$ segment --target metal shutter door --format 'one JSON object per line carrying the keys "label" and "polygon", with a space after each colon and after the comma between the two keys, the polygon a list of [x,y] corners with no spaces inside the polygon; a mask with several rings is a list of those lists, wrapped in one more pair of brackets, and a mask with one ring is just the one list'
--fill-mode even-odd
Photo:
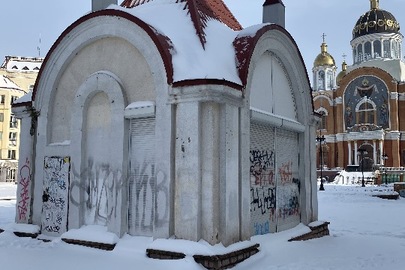
{"label": "metal shutter door", "polygon": [[130,147],[129,154],[130,158],[129,171],[129,211],[128,216],[129,230],[129,234],[134,235],[140,235],[151,236],[153,232],[155,199],[155,118],[137,118],[130,120]]}
{"label": "metal shutter door", "polygon": [[250,180],[251,202],[251,231],[252,235],[258,235],[273,232],[275,232],[277,228],[276,224],[276,196],[275,159],[274,152],[275,148],[274,127],[264,124],[252,121],[250,129]]}
{"label": "metal shutter door", "polygon": [[277,218],[278,216],[277,230],[280,231],[292,228],[300,223],[300,204],[299,206],[300,197],[298,179],[298,135],[296,132],[280,129],[276,128],[277,176]]}

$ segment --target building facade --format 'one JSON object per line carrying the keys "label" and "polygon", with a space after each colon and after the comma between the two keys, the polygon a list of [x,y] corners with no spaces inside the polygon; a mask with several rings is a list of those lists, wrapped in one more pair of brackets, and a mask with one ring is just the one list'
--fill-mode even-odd
{"label": "building facade", "polygon": [[24,57],[6,56],[5,59],[0,67],[0,120],[0,181],[7,181],[12,182],[16,181],[16,173],[18,165],[20,133],[19,121],[11,111],[11,106],[13,102],[27,93],[32,90],[42,62],[42,58],[30,58]]}
{"label": "building facade", "polygon": [[[249,238],[253,235],[280,231],[317,220],[317,197],[314,159],[316,118],[313,111],[310,84],[300,52],[290,34],[279,24],[262,24],[243,29],[221,0],[176,0],[142,1],[125,1],[120,5],[100,6],[101,1],[93,1],[94,11],[79,19],[66,29],[46,56],[31,97],[14,105],[13,110],[22,122],[22,135],[16,222],[40,225],[42,234],[58,236],[69,230],[85,226],[100,225],[119,236],[126,234],[167,238],[173,237],[195,241],[203,239],[211,244],[222,243],[226,246]],[[266,13],[273,14],[275,8],[284,12],[283,1],[265,1]]]}
{"label": "building facade", "polygon": [[313,70],[313,98],[315,111],[319,113],[322,119],[316,135],[325,139],[323,144],[318,145],[317,164],[319,169],[322,164],[324,169],[334,169],[338,170],[353,167],[357,167],[366,171],[370,171],[383,167],[402,167],[405,163],[405,118],[403,114],[405,103],[405,65],[402,59],[402,36],[398,22],[391,13],[380,8],[378,0],[370,0],[370,9],[362,15],[354,25],[352,32],[353,38],[351,42],[353,64],[349,66],[344,60],[342,64],[342,71],[336,75],[336,65],[332,56],[327,53],[327,46],[325,42],[321,46],[321,52],[315,60]]}

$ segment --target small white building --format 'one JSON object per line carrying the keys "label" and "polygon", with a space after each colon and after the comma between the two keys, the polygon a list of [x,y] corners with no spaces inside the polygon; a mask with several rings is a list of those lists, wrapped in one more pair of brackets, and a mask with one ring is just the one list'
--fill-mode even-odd
{"label": "small white building", "polygon": [[[279,231],[317,220],[317,195],[315,166],[315,124],[309,81],[299,49],[290,34],[279,24],[264,23],[243,29],[221,0],[136,0],[123,2],[121,6],[106,5],[116,1],[93,1],[94,11],[80,18],[64,31],[46,56],[32,94],[20,100],[12,110],[22,121],[22,129],[16,223],[40,224],[42,234],[59,236],[67,230],[87,225],[103,225],[121,237],[124,233],[165,238],[173,237],[196,241],[203,239],[212,244],[221,242],[225,245],[248,239],[253,235]],[[283,1],[265,1],[265,13],[284,12]]]}

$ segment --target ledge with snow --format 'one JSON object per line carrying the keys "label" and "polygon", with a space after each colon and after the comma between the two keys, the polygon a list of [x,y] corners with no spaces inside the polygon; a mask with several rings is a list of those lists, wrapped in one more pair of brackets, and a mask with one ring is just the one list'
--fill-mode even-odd
{"label": "ledge with snow", "polygon": [[[128,242],[134,242],[141,250],[145,250],[148,257],[153,259],[172,260],[183,259],[187,257],[192,257],[195,261],[203,266],[207,269],[225,269],[230,268],[254,255],[260,251],[260,245],[253,240],[237,242],[226,247],[222,244],[212,245],[203,240],[197,242],[193,241],[172,238],[168,239],[154,239],[151,237],[135,237],[126,235],[122,238],[118,238],[115,234],[107,231],[107,227],[98,225],[83,226],[79,229],[73,229],[66,232],[60,237],[56,237],[66,243],[71,244],[84,246],[108,251],[112,251],[119,245],[118,249],[125,247],[127,248]],[[277,234],[285,241],[302,241],[321,237],[329,235],[328,222],[322,221],[311,222],[308,226],[300,224],[294,228]],[[9,224],[0,228],[0,232],[9,231],[20,237],[32,237],[46,242],[56,240],[54,237],[50,239],[43,235],[39,234],[39,227],[35,225],[25,224]]]}

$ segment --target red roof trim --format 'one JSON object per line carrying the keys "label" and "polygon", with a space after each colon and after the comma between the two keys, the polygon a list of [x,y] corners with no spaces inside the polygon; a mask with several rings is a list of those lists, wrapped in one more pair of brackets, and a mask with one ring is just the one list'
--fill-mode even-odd
{"label": "red roof trim", "polygon": [[38,84],[42,76],[42,72],[46,67],[50,56],[66,36],[76,27],[82,23],[93,18],[104,16],[115,16],[124,18],[136,24],[142,28],[150,37],[155,44],[160,54],[164,64],[166,72],[167,81],[168,85],[173,83],[173,71],[172,56],[169,50],[172,48],[172,44],[169,38],[165,35],[161,34],[155,29],[151,26],[138,18],[126,12],[121,11],[112,9],[106,9],[95,12],[90,13],[80,18],[69,26],[59,37],[52,46],[45,58],[43,62],[36,81],[34,87],[32,99],[33,101],[35,100]]}
{"label": "red roof trim", "polygon": [[191,80],[186,80],[178,81],[173,83],[173,87],[193,86],[198,85],[222,85],[230,87],[240,91],[243,89],[243,86],[226,80],[214,79],[189,79]]}

